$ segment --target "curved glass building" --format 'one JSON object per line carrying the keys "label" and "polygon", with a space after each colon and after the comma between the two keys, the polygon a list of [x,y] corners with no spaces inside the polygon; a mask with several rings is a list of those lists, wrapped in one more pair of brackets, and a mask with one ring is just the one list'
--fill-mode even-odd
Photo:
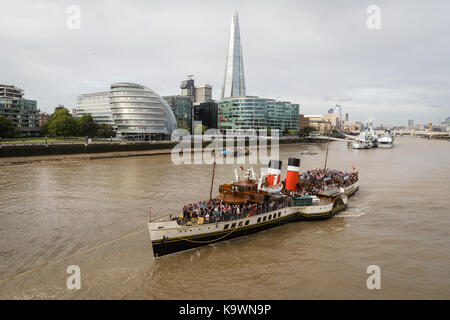
{"label": "curved glass building", "polygon": [[110,104],[114,125],[117,129],[117,134],[118,138],[145,140],[154,139],[164,139],[168,137],[177,126],[175,116],[166,101],[160,96],[152,90],[139,84],[125,82],[123,83],[116,83],[111,85],[110,98]]}

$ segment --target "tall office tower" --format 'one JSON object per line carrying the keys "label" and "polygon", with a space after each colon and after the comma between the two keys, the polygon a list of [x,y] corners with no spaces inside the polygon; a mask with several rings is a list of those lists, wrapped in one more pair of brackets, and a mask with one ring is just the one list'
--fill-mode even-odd
{"label": "tall office tower", "polygon": [[177,126],[180,128],[188,129],[190,130],[192,126],[192,106],[193,104],[191,96],[175,95],[170,96],[163,96],[163,98],[168,104],[173,112],[177,122]]}
{"label": "tall office tower", "polygon": [[232,18],[227,57],[224,80],[221,97],[223,99],[229,97],[242,96],[246,96],[243,61],[241,42],[240,35],[238,15],[236,11]]}
{"label": "tall office tower", "polygon": [[200,103],[207,102],[212,100],[212,86],[210,85],[202,85],[198,86],[195,86],[194,97],[194,102],[196,103]]}
{"label": "tall office tower", "polygon": [[342,120],[342,107],[340,105],[336,104],[336,106],[334,108],[334,112],[339,115],[339,121],[337,125],[339,130],[341,128]]}
{"label": "tall office tower", "polygon": [[181,86],[180,84],[181,91],[181,95],[184,96],[190,97],[192,100],[192,102],[194,102],[195,92],[195,86],[194,82],[193,75],[189,75],[188,78],[190,79],[182,81]]}

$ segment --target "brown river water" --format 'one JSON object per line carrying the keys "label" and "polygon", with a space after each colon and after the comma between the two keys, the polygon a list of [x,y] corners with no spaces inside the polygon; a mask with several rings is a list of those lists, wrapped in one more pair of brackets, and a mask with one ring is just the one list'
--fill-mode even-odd
{"label": "brown river water", "polygon": [[[450,142],[406,137],[398,137],[393,149],[351,150],[343,141],[329,144],[328,167],[351,171],[353,164],[360,173],[360,191],[350,199],[347,210],[328,220],[291,223],[243,238],[223,242],[181,253],[153,259],[149,235],[146,231],[81,254],[76,254],[103,243],[146,228],[149,206],[157,209],[155,217],[174,212],[186,203],[209,198],[212,165],[173,165],[169,155],[95,160],[64,161],[0,167],[0,279],[23,272],[21,276],[0,283],[0,298],[5,299],[354,299],[450,299],[450,192],[448,186],[450,179]],[[324,166],[326,144],[298,144],[279,147],[285,176],[288,156],[301,157],[301,170]],[[66,285],[68,265],[78,265],[81,271],[81,290],[68,290]],[[369,290],[366,285],[368,265],[378,265],[381,271],[381,289]],[[233,169],[240,165],[217,165],[215,194],[219,185],[234,179]],[[319,152],[314,155],[299,155],[304,149]],[[50,262],[56,262],[37,269],[32,269]]]}

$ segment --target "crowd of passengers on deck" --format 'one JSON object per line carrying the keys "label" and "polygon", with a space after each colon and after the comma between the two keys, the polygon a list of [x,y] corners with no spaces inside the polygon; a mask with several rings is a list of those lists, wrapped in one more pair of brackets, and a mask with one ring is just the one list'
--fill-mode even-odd
{"label": "crowd of passengers on deck", "polygon": [[300,181],[306,182],[313,185],[318,184],[323,184],[325,186],[346,187],[358,181],[358,172],[353,172],[349,173],[345,171],[335,170],[330,169],[312,169],[305,172],[300,175]]}
{"label": "crowd of passengers on deck", "polygon": [[232,204],[228,204],[217,198],[211,200],[194,203],[189,204],[183,207],[182,213],[176,219],[179,224],[197,224],[212,223],[239,219],[275,210],[292,205],[292,200],[286,197],[265,203],[252,203]]}
{"label": "crowd of passengers on deck", "polygon": [[354,172],[348,173],[343,171],[327,169],[311,169],[300,175],[300,181],[304,182],[301,190],[291,191],[287,191],[283,188],[283,193],[289,197],[271,201],[263,204],[256,203],[228,204],[217,198],[206,201],[195,202],[184,206],[181,214],[173,219],[179,223],[188,225],[193,224],[216,223],[216,222],[233,220],[255,215],[275,210],[292,205],[292,197],[305,196],[316,196],[329,188],[338,187],[346,187],[358,181],[358,172]]}
{"label": "crowd of passengers on deck", "polygon": [[328,189],[335,188],[347,187],[355,183],[358,179],[358,172],[354,172],[348,173],[344,171],[333,170],[326,168],[328,169],[312,169],[305,172],[301,174],[299,179],[301,186],[300,190],[296,190],[295,192],[290,192],[289,195],[294,197],[301,196],[316,196]]}

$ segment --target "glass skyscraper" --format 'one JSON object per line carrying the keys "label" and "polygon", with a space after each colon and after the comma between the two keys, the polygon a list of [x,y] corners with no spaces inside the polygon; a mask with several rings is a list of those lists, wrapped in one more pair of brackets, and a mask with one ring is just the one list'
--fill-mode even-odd
{"label": "glass skyscraper", "polygon": [[[279,130],[279,135],[294,134],[298,134],[299,105],[284,101],[279,101],[272,99],[260,98],[256,96],[246,96],[246,92],[241,42],[238,16],[236,11],[232,18],[225,74],[221,100],[217,102],[218,106],[218,121],[222,130],[229,134],[250,133],[256,130]],[[225,121],[221,121],[222,116]]]}
{"label": "glass skyscraper", "polygon": [[227,97],[246,96],[246,89],[245,84],[243,60],[238,16],[237,11],[232,17],[227,56],[226,66],[224,80],[221,97],[223,99]]}
{"label": "glass skyscraper", "polygon": [[188,96],[174,95],[172,96],[163,96],[163,99],[167,102],[174,114],[177,122],[178,127],[190,130],[192,126],[192,98]]}

